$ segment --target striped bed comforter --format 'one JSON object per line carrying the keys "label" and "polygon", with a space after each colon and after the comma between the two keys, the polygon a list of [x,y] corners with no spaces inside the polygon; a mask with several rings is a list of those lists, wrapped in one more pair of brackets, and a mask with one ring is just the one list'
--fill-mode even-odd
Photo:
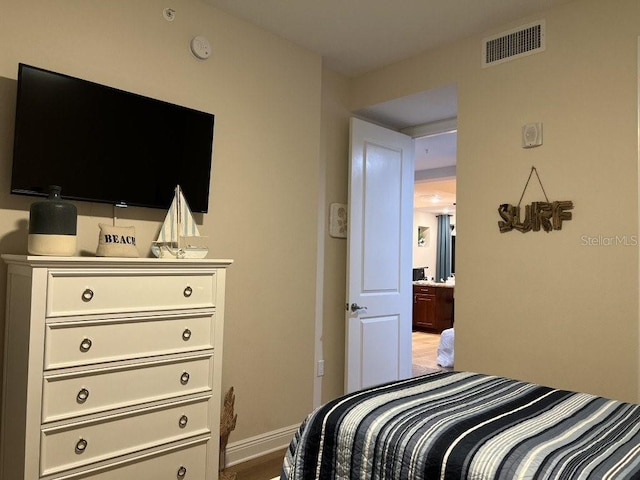
{"label": "striped bed comforter", "polygon": [[336,479],[466,479],[473,480],[496,479],[640,479],[640,406],[580,393],[570,392],[505,378],[464,372],[442,372],[371,388],[339,398],[317,409],[306,418],[293,438],[285,457],[281,480]]}

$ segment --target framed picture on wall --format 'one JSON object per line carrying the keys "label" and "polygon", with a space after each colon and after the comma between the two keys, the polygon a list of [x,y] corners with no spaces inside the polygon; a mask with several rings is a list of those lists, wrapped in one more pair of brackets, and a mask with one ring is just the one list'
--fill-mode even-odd
{"label": "framed picture on wall", "polygon": [[418,247],[428,247],[430,244],[430,231],[429,227],[422,226],[418,226],[418,239],[417,243]]}

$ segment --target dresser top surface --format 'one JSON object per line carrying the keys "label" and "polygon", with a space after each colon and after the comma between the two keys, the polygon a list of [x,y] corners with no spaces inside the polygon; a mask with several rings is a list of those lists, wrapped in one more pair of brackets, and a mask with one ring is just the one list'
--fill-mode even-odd
{"label": "dresser top surface", "polygon": [[226,267],[232,264],[234,260],[228,259],[177,259],[141,258],[107,257],[75,256],[66,257],[2,254],[1,257],[7,264],[19,264],[35,266],[50,267],[70,266],[74,267],[89,266],[119,266],[134,267],[138,266],[151,267],[184,266],[221,267]]}

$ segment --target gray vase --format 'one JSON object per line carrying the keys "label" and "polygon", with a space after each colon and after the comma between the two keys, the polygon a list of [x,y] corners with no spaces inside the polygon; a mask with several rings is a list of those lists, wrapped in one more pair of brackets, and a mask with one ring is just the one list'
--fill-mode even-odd
{"label": "gray vase", "polygon": [[75,255],[77,242],[77,210],[75,205],[61,198],[61,187],[53,185],[49,187],[49,195],[46,200],[35,202],[30,207],[28,246],[28,253],[34,255],[69,256]]}

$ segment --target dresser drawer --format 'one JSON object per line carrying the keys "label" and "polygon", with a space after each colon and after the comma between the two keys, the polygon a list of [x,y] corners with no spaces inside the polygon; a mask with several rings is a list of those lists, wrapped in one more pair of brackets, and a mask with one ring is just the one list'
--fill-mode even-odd
{"label": "dresser drawer", "polygon": [[64,271],[51,271],[48,278],[46,314],[51,317],[91,314],[194,308],[215,307],[215,274],[161,274],[150,272],[133,272],[124,275],[121,270],[109,271],[102,271],[98,274],[69,270]]}
{"label": "dresser drawer", "polygon": [[47,475],[123,455],[197,435],[210,433],[207,400],[203,400],[196,403],[183,404],[115,417],[98,421],[87,422],[49,429],[43,429],[41,441],[41,459],[40,466],[42,475]]}
{"label": "dresser drawer", "polygon": [[140,365],[87,371],[80,373],[45,376],[43,390],[42,419],[44,423],[92,413],[190,394],[210,392],[212,388],[213,358],[210,356],[194,359],[155,363],[148,363]]}
{"label": "dresser drawer", "polygon": [[201,480],[205,478],[206,464],[206,445],[198,445],[185,449],[172,452],[160,457],[154,457],[121,467],[107,470],[100,473],[69,477],[74,480],[172,480]]}
{"label": "dresser drawer", "polygon": [[65,323],[50,323],[46,325],[44,370],[79,365],[173,353],[192,351],[213,348],[214,333],[212,315],[185,316],[115,321],[77,321]]}

